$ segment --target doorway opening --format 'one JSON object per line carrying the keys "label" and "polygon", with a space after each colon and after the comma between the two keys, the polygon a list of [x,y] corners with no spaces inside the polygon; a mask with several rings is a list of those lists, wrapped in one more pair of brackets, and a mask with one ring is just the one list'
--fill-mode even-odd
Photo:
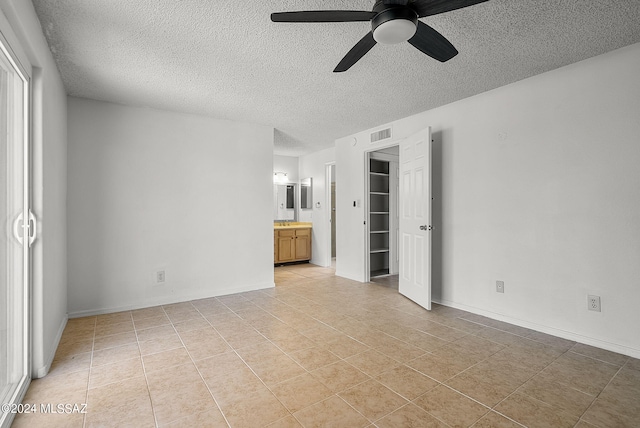
{"label": "doorway opening", "polygon": [[367,231],[367,280],[397,287],[398,281],[399,257],[398,244],[399,214],[399,146],[396,145],[367,153],[367,201],[366,205]]}
{"label": "doorway opening", "polygon": [[326,189],[328,189],[326,207],[327,205],[329,211],[328,216],[328,227],[329,231],[328,236],[328,245],[327,252],[328,256],[326,266],[335,269],[336,267],[336,260],[337,256],[336,251],[336,167],[335,163],[327,163],[325,170]]}
{"label": "doorway opening", "polygon": [[365,281],[397,275],[398,292],[421,306],[429,310],[431,306],[431,141],[430,128],[426,128],[385,147],[365,152],[365,226]]}

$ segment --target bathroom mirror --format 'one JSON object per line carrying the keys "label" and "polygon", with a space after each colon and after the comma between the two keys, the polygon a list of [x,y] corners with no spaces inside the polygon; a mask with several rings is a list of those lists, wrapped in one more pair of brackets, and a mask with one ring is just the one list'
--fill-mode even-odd
{"label": "bathroom mirror", "polygon": [[274,221],[296,221],[296,206],[295,202],[296,198],[296,184],[286,183],[288,184],[274,184]]}
{"label": "bathroom mirror", "polygon": [[300,203],[301,209],[305,210],[314,208],[313,207],[312,190],[312,178],[310,177],[301,180],[300,185]]}

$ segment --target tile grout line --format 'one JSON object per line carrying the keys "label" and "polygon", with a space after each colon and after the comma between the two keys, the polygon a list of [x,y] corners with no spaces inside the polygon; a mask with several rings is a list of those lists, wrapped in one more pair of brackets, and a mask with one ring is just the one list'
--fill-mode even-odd
{"label": "tile grout line", "polygon": [[[148,379],[145,365],[143,359],[142,353],[140,351],[140,341],[138,335],[138,331],[135,327],[135,322],[133,318],[133,313],[131,313],[132,322],[134,326],[134,331],[136,338],[136,343],[138,347],[138,351],[140,355],[140,362],[142,366],[144,376],[150,403],[154,421],[156,428],[159,426],[156,415],[155,407],[153,401],[151,393]],[[164,307],[163,310],[164,312]]]}
{"label": "tile grout line", "polygon": [[[573,347],[567,351],[580,356],[588,358],[595,361],[599,363],[602,363],[610,366],[622,368],[626,363],[628,359],[628,357],[625,361],[625,362],[620,365],[604,360],[591,356],[575,351],[572,351]],[[577,345],[581,343],[576,342],[576,346]]]}
{"label": "tile grout line", "polygon": [[[578,418],[578,422],[576,424],[583,420],[584,419],[582,419],[593,406],[602,393],[613,381],[617,375],[621,372],[623,368],[626,364],[626,360],[625,363],[621,366],[620,366],[616,372],[602,389],[596,396],[589,405]],[[595,425],[594,423],[585,421],[586,422],[590,424]]]}
{"label": "tile grout line", "polygon": [[[289,414],[291,416],[297,421],[301,423],[289,409],[276,395],[273,391],[246,361],[228,341],[224,337],[212,323],[207,319],[212,328],[216,331],[225,342],[236,355],[245,365],[260,381]],[[251,325],[258,334],[262,335],[265,339],[302,368],[307,373],[311,374],[296,361],[292,358],[277,345],[261,332]],[[245,320],[236,313],[233,309],[219,299],[216,298],[216,300],[237,316],[243,321]],[[275,316],[276,315],[271,314],[272,316],[285,324],[289,325]],[[282,418],[272,422],[276,422]],[[252,346],[251,344],[246,347]]]}
{"label": "tile grout line", "polygon": [[[165,314],[169,320],[171,325],[183,346],[189,357],[200,378],[207,389],[210,395],[217,407],[220,413],[229,427],[231,427],[231,425],[223,411],[218,401],[215,397],[209,386],[203,376],[194,359],[176,328],[174,322],[164,308],[162,305],[163,310]],[[199,309],[192,304],[192,301],[187,302],[202,316],[209,325],[213,328],[213,327],[203,314],[201,313]],[[185,417],[177,419],[178,420],[185,418],[189,416],[185,416]],[[222,338],[225,342],[226,344],[226,339]]]}
{"label": "tile grout line", "polygon": [[[369,379],[358,383],[338,392],[331,391],[332,395],[324,399],[306,406],[297,411],[300,411],[314,405],[327,400],[334,396],[340,399],[365,419],[372,423],[369,419],[356,409],[348,402],[338,395],[338,394],[356,386],[360,385],[374,378],[363,372]],[[294,419],[302,425],[302,421],[299,420],[276,395],[273,391],[262,379],[238,353],[233,347],[231,347],[238,356],[244,363],[260,380],[263,384],[274,396],[278,400]],[[276,344],[272,342],[270,338],[266,336],[261,332],[252,326],[256,331],[264,337],[270,343],[301,367],[304,371],[326,387],[328,388],[328,386],[324,384],[319,380],[308,370],[290,356],[288,352],[285,351]],[[362,372],[361,370],[349,363],[346,359],[339,356],[328,350],[331,353],[337,357],[337,358],[355,369]],[[268,311],[256,305],[256,306],[265,311],[278,320],[288,326],[289,324]],[[311,317],[309,317],[315,320],[334,330],[338,331],[338,330],[318,319]],[[293,327],[291,327],[303,336],[318,346],[317,343]],[[302,376],[302,374],[275,384],[273,385],[276,386],[292,379]],[[275,298],[279,301],[297,311],[299,311],[287,303]],[[237,313],[222,301],[221,303],[237,315]],[[335,363],[334,362],[321,367],[325,367]],[[363,344],[369,348],[372,349],[369,345]],[[358,340],[354,338],[350,337],[352,340]],[[215,329],[215,326],[211,326]],[[304,349],[310,349],[309,347]]]}
{"label": "tile grout line", "polygon": [[[491,356],[506,349],[511,347],[511,345],[495,342],[480,336],[478,336],[474,333],[468,333],[468,334],[456,340],[448,342],[451,344],[456,342],[456,341],[469,336],[473,336],[483,340],[486,340],[492,343],[502,346],[502,348],[474,364],[442,382],[440,382],[436,379],[432,378],[441,385],[446,387],[487,408],[488,410],[479,420],[487,414],[493,411],[510,420],[517,423],[518,425],[525,426],[503,414],[495,409],[498,405],[510,397],[515,393],[534,377],[540,373],[557,359],[565,353],[559,355],[542,369],[533,374],[517,388],[493,406],[489,406],[445,383],[449,380],[454,378],[468,371],[482,363],[490,360]],[[510,334],[514,334],[489,326],[483,325],[483,326]],[[428,374],[422,372],[414,368],[417,371],[422,374],[431,378]],[[526,339],[526,337],[515,334],[513,335]],[[419,396],[427,395],[427,391]],[[542,401],[541,402],[548,405],[549,404]],[[444,345],[443,348],[447,346],[449,345]],[[410,401],[412,402],[416,400],[415,399]],[[458,317],[458,319],[464,319],[459,317]],[[435,416],[428,412],[430,414],[435,417]]]}
{"label": "tile grout line", "polygon": [[[378,352],[387,357],[392,359],[398,363],[399,365],[403,365],[407,367],[406,364],[401,361],[387,355],[379,351],[375,348],[361,341],[347,333],[332,326],[319,319],[309,316],[314,320],[339,333],[343,334],[347,337],[357,342],[362,344],[368,348],[367,350],[351,355],[347,357],[341,357],[335,354],[337,358],[352,367],[368,376],[368,379],[353,385],[349,386],[349,387],[337,392],[333,392],[331,396],[303,408],[302,410],[315,404],[325,401],[334,396],[339,398],[355,411],[362,416],[368,421],[373,424],[383,418],[412,402],[412,400],[410,400],[399,393],[391,389],[382,383],[376,380],[374,376],[372,376],[361,370],[357,367],[350,363],[347,359],[364,353],[369,351],[373,351]],[[347,401],[338,394],[340,394],[365,383],[370,381],[374,381],[381,384],[384,387],[388,389],[393,393],[399,396],[408,402],[398,408],[391,411],[387,413],[378,419],[372,420],[367,417]],[[386,335],[399,341],[417,348],[420,349],[426,353],[430,352],[409,343],[403,340],[385,332],[379,330],[381,333]],[[296,308],[292,306],[288,303],[278,299],[281,302],[295,310],[301,312]],[[304,334],[303,332],[296,330],[300,334],[315,343],[315,341]],[[270,314],[282,322],[288,325],[286,322],[276,317],[276,315]],[[394,368],[384,371],[378,374],[379,375],[388,371],[392,370]],[[308,370],[307,372],[313,376]],[[439,384],[441,383],[434,379]],[[432,337],[434,335],[428,334]],[[331,363],[330,365],[336,363]],[[430,379],[433,379],[428,376]],[[289,354],[285,352],[285,354]]]}
{"label": "tile grout line", "polygon": [[[352,386],[342,391],[332,394],[335,395],[361,415],[372,424],[374,424],[390,414],[411,403],[415,405],[412,400],[407,399],[407,403],[404,404],[398,408],[373,421],[372,421],[356,409],[348,402],[338,395],[339,394],[357,386],[367,382],[371,380],[375,380],[375,378],[371,376],[367,375],[369,379]],[[367,344],[360,341],[356,338],[347,333],[344,332],[316,318],[312,317],[311,318],[338,332],[366,346],[371,350],[377,351],[377,348],[374,348]],[[382,330],[376,329],[382,334],[386,335],[392,338],[408,345],[413,346],[424,351],[426,355],[427,353],[431,354],[433,352],[427,351],[390,334]],[[470,333],[441,324],[439,324],[449,328],[466,333],[463,337],[470,335]],[[426,376],[431,379],[432,379],[438,383],[438,385],[443,385],[440,382],[421,372],[417,370],[415,370],[419,373]],[[438,339],[445,340],[429,333],[416,329],[416,330],[437,338]],[[346,363],[354,367],[354,366],[349,363],[345,358],[337,357]],[[396,360],[392,357],[390,357],[402,365],[406,365],[406,363]],[[390,389],[393,392],[405,399],[405,397]],[[280,300],[282,302],[286,305],[292,307],[288,303]],[[452,341],[444,340],[449,344],[456,341]],[[359,353],[352,356],[359,355]],[[387,385],[381,384],[385,387]],[[439,421],[441,419],[435,418]],[[321,401],[326,401],[328,398],[324,400]],[[313,300],[312,303],[316,303]],[[449,425],[446,422],[445,425]],[[291,307],[296,310],[298,309]],[[429,414],[434,417],[436,416]],[[382,298],[378,300],[385,299]],[[303,335],[305,333],[300,333]],[[383,352],[382,354],[386,356]],[[419,356],[415,358],[420,358]],[[355,368],[359,370],[356,366]],[[408,367],[412,368],[409,365]],[[309,300],[311,299],[306,299]],[[413,314],[408,314],[411,315]],[[365,352],[367,351],[362,351]],[[420,394],[423,395],[425,394]],[[443,422],[445,421],[440,421]]]}
{"label": "tile grout line", "polygon": [[[237,351],[208,319],[200,312],[199,308],[194,306],[196,310],[216,332],[231,350],[260,381],[271,393],[291,416],[293,416],[289,410],[278,398],[262,379],[237,352]],[[227,423],[231,428],[231,425],[218,402],[208,386],[195,362],[191,356],[188,350],[187,350],[193,363],[210,393],[214,399]],[[238,314],[229,307],[229,306],[215,297],[215,299],[233,313],[236,315]],[[260,332],[256,330],[256,331],[269,341],[269,339]],[[240,316],[239,319],[243,319]]]}
{"label": "tile grout line", "polygon": [[[501,412],[496,410],[497,406],[498,406],[516,393],[520,393],[525,395],[531,399],[541,403],[559,412],[569,415],[568,413],[563,410],[559,409],[556,410],[551,404],[523,392],[520,392],[520,389],[532,379],[536,376],[540,374],[554,363],[564,355],[571,351],[567,349],[556,357],[546,365],[534,375],[530,377],[521,385],[512,392],[506,397],[499,401],[496,405],[492,407],[492,410],[501,415],[517,423],[521,424]],[[584,393],[584,392],[577,389],[573,388],[569,385],[566,385],[579,392]],[[542,343],[544,345],[553,347],[553,346]],[[578,417],[578,421],[576,423],[580,421],[580,417]]]}
{"label": "tile grout line", "polygon": [[85,402],[87,406],[87,412],[83,416],[83,428],[86,428],[87,424],[87,417],[89,410],[88,402],[89,400],[89,392],[91,377],[93,366],[93,357],[95,345],[96,332],[97,328],[97,315],[94,322],[93,336],[92,339],[92,345],[90,362],[89,367],[89,372],[87,382],[87,388],[85,396]]}

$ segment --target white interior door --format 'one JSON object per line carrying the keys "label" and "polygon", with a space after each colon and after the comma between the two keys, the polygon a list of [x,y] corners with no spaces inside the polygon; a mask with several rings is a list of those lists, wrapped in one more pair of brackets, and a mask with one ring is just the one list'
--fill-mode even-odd
{"label": "white interior door", "polygon": [[400,254],[399,292],[426,309],[431,309],[431,161],[431,144],[430,127],[413,135],[400,143],[400,214],[399,218]]}

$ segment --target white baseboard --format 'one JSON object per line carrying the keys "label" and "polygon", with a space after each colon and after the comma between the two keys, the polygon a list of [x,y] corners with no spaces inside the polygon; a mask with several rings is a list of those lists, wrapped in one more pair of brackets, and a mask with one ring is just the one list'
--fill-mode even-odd
{"label": "white baseboard", "polygon": [[41,378],[47,375],[50,369],[57,350],[62,336],[68,320],[68,316],[65,315],[59,327],[58,331],[54,340],[54,344],[51,349],[48,355],[44,356],[44,365],[40,367],[32,367],[32,378]]}
{"label": "white baseboard", "polygon": [[636,358],[640,358],[640,349],[637,349],[591,337],[560,329],[515,318],[454,302],[440,299],[433,299],[433,302],[449,307],[463,310],[472,313],[490,318],[551,335],[618,353]]}
{"label": "white baseboard", "polygon": [[353,275],[350,273],[336,270],[335,276],[336,276],[348,279],[359,282],[364,283],[364,278],[360,275]]}
{"label": "white baseboard", "polygon": [[168,296],[160,298],[149,299],[128,305],[92,309],[69,312],[69,318],[77,318],[119,312],[140,309],[162,305],[166,305],[185,302],[201,299],[216,297],[245,292],[271,288],[275,287],[275,282],[265,282],[246,286],[218,289],[213,292],[209,291],[181,296]]}

